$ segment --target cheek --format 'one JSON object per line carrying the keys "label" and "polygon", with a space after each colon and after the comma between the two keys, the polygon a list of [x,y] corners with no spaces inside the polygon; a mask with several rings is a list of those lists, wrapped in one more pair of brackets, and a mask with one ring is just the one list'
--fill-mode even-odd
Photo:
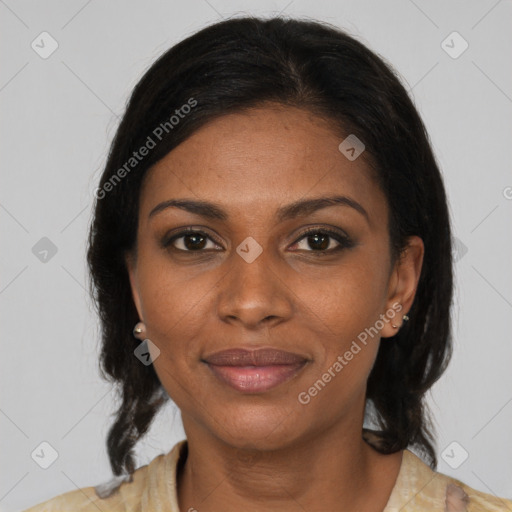
{"label": "cheek", "polygon": [[202,277],[195,275],[188,269],[171,264],[164,251],[148,250],[141,253],[139,263],[139,287],[145,318],[148,328],[148,335],[151,335],[162,343],[170,340],[179,339],[190,330],[191,336],[196,327],[204,317],[204,310],[214,291],[215,281],[204,276]]}
{"label": "cheek", "polygon": [[148,337],[159,349],[160,353],[153,364],[157,375],[167,392],[179,407],[186,410],[197,401],[202,387],[198,377],[201,364],[197,357],[209,343],[208,334],[212,332],[212,322],[216,296],[219,289],[219,281],[224,275],[213,271],[207,272],[199,272],[191,267],[186,271],[148,252],[147,256],[141,254],[139,272],[139,288],[142,301]]}
{"label": "cheek", "polygon": [[324,287],[322,293],[310,294],[310,306],[315,313],[309,317],[314,321],[309,326],[310,333],[316,341],[315,363],[297,398],[300,404],[310,403],[314,412],[322,417],[343,415],[356,402],[364,399],[367,381],[378,352],[380,337],[374,326],[381,313],[379,296],[380,292],[375,286],[374,274],[367,270],[360,272],[352,268],[351,272],[335,274]]}
{"label": "cheek", "polygon": [[328,278],[316,280],[316,286],[307,292],[306,286],[300,293],[303,297],[307,297],[307,306],[313,314],[309,314],[312,321],[309,327],[313,331],[318,344],[318,364],[314,378],[329,381],[328,387],[332,390],[325,394],[326,398],[334,392],[333,399],[338,400],[343,396],[355,393],[357,388],[363,388],[375,360],[378,350],[382,325],[379,321],[385,303],[387,288],[387,276],[385,262],[372,260],[367,253],[361,252],[345,264],[333,269]]}
{"label": "cheek", "polygon": [[356,336],[364,329],[373,325],[383,311],[387,293],[387,282],[386,269],[382,262],[374,261],[361,251],[339,266],[333,268],[321,277],[302,284],[302,290],[298,292],[314,313],[320,324],[324,324],[327,331],[344,339]]}

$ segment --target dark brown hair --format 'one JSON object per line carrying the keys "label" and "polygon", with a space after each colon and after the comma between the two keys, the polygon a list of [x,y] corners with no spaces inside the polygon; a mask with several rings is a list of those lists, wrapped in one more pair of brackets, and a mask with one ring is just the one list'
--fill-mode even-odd
{"label": "dark brown hair", "polygon": [[[424,242],[425,254],[416,296],[409,313],[410,319],[395,336],[382,343],[368,381],[366,402],[372,406],[376,437],[366,430],[363,437],[382,453],[390,453],[412,446],[435,468],[434,434],[424,400],[425,394],[444,371],[451,354],[450,310],[453,287],[450,221],[443,182],[422,119],[391,67],[372,51],[345,32],[324,23],[298,19],[242,17],[216,23],[183,40],[160,56],[136,85],[116,133],[98,189],[87,254],[92,292],[98,310],[102,331],[101,369],[104,376],[119,386],[120,404],[106,442],[113,472],[117,475],[135,470],[133,450],[168,397],[152,366],[144,366],[132,353],[139,343],[131,332],[139,318],[132,298],[124,256],[135,249],[141,184],[148,169],[208,121],[231,112],[240,111],[269,101],[310,110],[363,141],[379,184],[386,196],[389,209],[390,251],[397,258],[411,235],[418,235]],[[158,144],[143,158],[126,166],[134,152],[147,143],[149,136]],[[197,103],[176,121],[169,121],[173,113],[192,101]]]}

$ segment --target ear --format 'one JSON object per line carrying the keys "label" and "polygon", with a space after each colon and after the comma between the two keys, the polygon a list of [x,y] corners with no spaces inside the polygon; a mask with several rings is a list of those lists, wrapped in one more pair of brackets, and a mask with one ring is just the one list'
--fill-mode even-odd
{"label": "ear", "polygon": [[132,296],[135,305],[140,319],[144,322],[144,317],[143,317],[140,297],[138,288],[137,271],[136,261],[135,258],[131,252],[125,253],[125,258],[126,268],[128,273],[130,284]]}
{"label": "ear", "polygon": [[[388,296],[386,304],[386,312],[395,311],[394,317],[388,316],[390,320],[386,322],[381,332],[381,338],[391,337],[396,334],[403,323],[402,317],[410,310],[416,293],[422,267],[424,254],[424,245],[422,239],[417,236],[410,236],[408,240],[407,246],[399,256],[395,264],[390,277],[388,289]],[[398,326],[398,329],[392,327],[392,324]]]}

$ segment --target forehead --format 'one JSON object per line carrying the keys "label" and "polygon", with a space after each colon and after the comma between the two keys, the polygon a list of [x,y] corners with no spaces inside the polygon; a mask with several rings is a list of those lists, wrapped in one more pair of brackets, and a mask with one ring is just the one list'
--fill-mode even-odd
{"label": "forehead", "polygon": [[267,106],[229,114],[210,121],[169,153],[148,171],[141,194],[141,216],[146,215],[159,202],[182,197],[209,200],[223,205],[235,215],[242,214],[248,209],[275,210],[278,205],[309,197],[339,194],[346,195],[363,204],[369,213],[378,217],[386,213],[385,198],[373,179],[363,154],[352,162],[337,148],[346,137],[338,132],[332,124],[308,111],[291,107]]}

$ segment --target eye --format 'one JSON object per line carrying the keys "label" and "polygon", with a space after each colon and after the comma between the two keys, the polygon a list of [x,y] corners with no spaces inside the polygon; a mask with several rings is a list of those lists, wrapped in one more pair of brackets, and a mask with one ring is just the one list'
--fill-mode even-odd
{"label": "eye", "polygon": [[[349,248],[355,245],[349,237],[341,232],[334,231],[329,229],[316,227],[318,228],[311,228],[303,232],[300,237],[294,244],[295,248],[291,250],[298,250],[313,253],[320,255],[337,252],[345,248]],[[165,237],[162,241],[162,245],[165,249],[170,247],[176,251],[193,253],[192,252],[200,253],[215,250],[222,250],[222,246],[209,235],[203,231],[189,227],[169,237]]]}
{"label": "eye", "polygon": [[[191,228],[187,228],[187,229],[175,234],[169,238],[167,237],[162,241],[162,245],[166,248],[170,246],[174,249],[185,252],[201,252],[205,250],[217,249],[220,245],[212,239],[209,235],[202,231]],[[208,242],[211,242],[210,246],[208,248]]]}
{"label": "eye", "polygon": [[354,244],[348,236],[339,232],[323,228],[312,228],[302,233],[301,237],[293,244],[297,246],[298,250],[304,250],[307,252],[317,253],[319,255],[336,252],[346,248],[354,247]]}

